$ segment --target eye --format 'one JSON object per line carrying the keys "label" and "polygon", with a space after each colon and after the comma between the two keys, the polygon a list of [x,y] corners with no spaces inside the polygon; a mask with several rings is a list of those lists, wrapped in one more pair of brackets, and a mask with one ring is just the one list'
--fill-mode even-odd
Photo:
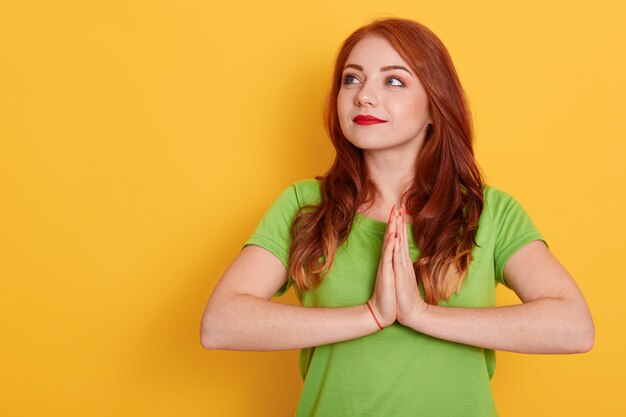
{"label": "eye", "polygon": [[398,77],[390,77],[386,80],[389,81],[394,81],[394,80],[398,83],[394,84],[388,84],[388,85],[396,87],[401,87],[405,86],[405,85],[402,79]]}
{"label": "eye", "polygon": [[343,84],[353,84],[355,83],[350,81],[353,79],[356,80],[356,76],[355,75],[350,73],[346,73],[343,78]]}

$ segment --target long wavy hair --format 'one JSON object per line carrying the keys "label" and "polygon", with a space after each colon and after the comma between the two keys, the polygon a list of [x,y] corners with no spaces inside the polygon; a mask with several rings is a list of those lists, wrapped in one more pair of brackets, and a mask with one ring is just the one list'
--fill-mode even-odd
{"label": "long wavy hair", "polygon": [[364,37],[374,35],[386,38],[419,78],[428,96],[432,124],[428,125],[424,142],[416,158],[416,168],[411,185],[402,195],[408,215],[413,218],[412,229],[420,255],[413,265],[417,281],[423,284],[426,303],[435,304],[459,291],[472,259],[472,251],[483,206],[483,178],[473,152],[473,125],[468,103],[448,51],[438,37],[430,30],[418,22],[401,18],[383,18],[375,20],[353,32],[342,44],[335,60],[332,80],[325,104],[324,125],[336,151],[334,163],[324,175],[314,177],[320,181],[321,201],[318,205],[309,204],[300,208],[291,226],[290,265],[289,272],[300,289],[305,291],[318,287],[332,267],[336,250],[349,235],[357,210],[365,204],[373,205],[377,189],[376,185],[369,177],[362,150],[347,140],[340,127],[337,110],[337,98],[341,85],[343,68],[352,49]]}

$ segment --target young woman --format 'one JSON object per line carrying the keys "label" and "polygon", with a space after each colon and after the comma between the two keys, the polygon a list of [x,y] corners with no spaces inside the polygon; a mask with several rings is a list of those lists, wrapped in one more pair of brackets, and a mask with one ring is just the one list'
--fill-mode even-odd
{"label": "young woman", "polygon": [[[483,182],[472,148],[472,120],[466,99],[448,52],[439,39],[425,26],[405,18],[379,19],[353,32],[339,49],[326,108],[325,125],[338,155],[326,175],[297,181],[284,189],[215,287],[202,318],[201,343],[207,349],[252,350],[301,349],[300,368],[304,382],[296,416],[443,416],[484,417],[497,415],[489,383],[495,369],[495,349],[527,353],[580,353],[592,349],[595,328],[585,300],[572,278],[549,250],[546,242],[516,198]],[[498,282],[513,290],[523,304],[495,308],[495,288]],[[293,284],[303,307],[270,302],[271,297],[281,295]]]}

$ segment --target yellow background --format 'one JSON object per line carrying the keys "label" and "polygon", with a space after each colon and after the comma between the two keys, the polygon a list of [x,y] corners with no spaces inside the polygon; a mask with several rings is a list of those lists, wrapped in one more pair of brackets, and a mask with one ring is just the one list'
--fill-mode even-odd
{"label": "yellow background", "polygon": [[[199,340],[199,322],[210,291],[279,192],[291,182],[324,173],[333,160],[333,149],[322,128],[321,111],[333,60],[341,41],[353,30],[375,17],[391,15],[412,18],[431,28],[448,47],[470,100],[476,126],[476,153],[488,181],[517,197],[585,294],[597,328],[594,350],[583,355],[530,355],[500,351],[492,387],[501,416],[618,416],[625,412],[624,262],[626,158],[625,85],[626,53],[625,7],[620,1],[551,1],[503,2],[495,1],[393,1],[294,2],[114,1],[0,2],[0,416],[293,416],[302,385],[298,371],[298,351],[251,352],[202,350]],[[514,293],[499,285],[498,305],[519,303]],[[297,304],[293,289],[276,302]]]}

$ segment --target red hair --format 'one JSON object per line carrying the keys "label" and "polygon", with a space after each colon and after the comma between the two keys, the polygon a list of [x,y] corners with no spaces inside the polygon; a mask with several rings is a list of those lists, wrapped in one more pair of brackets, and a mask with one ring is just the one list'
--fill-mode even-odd
{"label": "red hair", "polygon": [[432,123],[428,126],[424,143],[418,154],[414,179],[409,189],[403,193],[401,201],[405,201],[407,213],[413,218],[412,231],[421,254],[413,265],[418,282],[423,282],[426,303],[436,304],[459,290],[472,260],[472,251],[478,226],[478,220],[483,208],[483,179],[473,151],[473,128],[469,106],[452,61],[444,45],[432,31],[415,21],[399,18],[385,18],[375,20],[353,32],[342,44],[336,58],[331,86],[327,97],[324,116],[325,128],[336,150],[336,156],[332,167],[322,176],[315,176],[321,187],[321,204],[301,207],[291,227],[290,263],[289,272],[303,292],[319,286],[332,267],[336,250],[349,234],[358,208],[367,203],[373,204],[376,186],[369,178],[362,151],[346,139],[339,125],[337,109],[337,98],[341,85],[343,68],[352,49],[363,37],[375,35],[385,37],[416,74],[427,93]]}

